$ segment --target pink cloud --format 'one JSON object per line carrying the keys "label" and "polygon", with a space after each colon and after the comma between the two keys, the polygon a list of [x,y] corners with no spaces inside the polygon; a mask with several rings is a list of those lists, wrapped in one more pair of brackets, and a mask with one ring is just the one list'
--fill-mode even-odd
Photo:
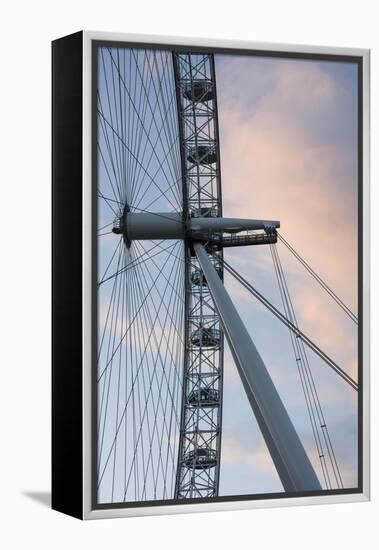
{"label": "pink cloud", "polygon": [[236,436],[227,435],[223,438],[221,450],[223,465],[237,465],[242,463],[247,465],[253,469],[254,473],[258,475],[261,473],[268,474],[277,475],[274,465],[261,436],[253,444],[247,445],[247,443]]}
{"label": "pink cloud", "polygon": [[[353,311],[357,312],[357,236],[356,151],[344,132],[345,119],[349,114],[347,93],[343,86],[318,64],[250,60],[236,59],[220,68],[218,76],[224,215],[281,220],[281,233]],[[352,376],[357,380],[357,331],[353,324],[312,280],[300,265],[278,245],[290,288],[300,327],[327,353]],[[332,435],[337,418],[353,418],[357,405],[357,395],[325,367],[323,372],[318,365],[316,385]],[[310,431],[297,417],[304,398],[301,391],[293,392],[298,386],[296,369],[290,372],[274,359],[269,366],[278,388],[293,414],[302,437],[307,441],[307,449],[316,468],[319,462]],[[223,443],[223,459],[228,463],[258,463],[262,472],[276,474],[263,442],[262,448],[251,442],[240,442],[225,431]],[[259,253],[260,263],[251,261],[258,251],[228,252],[228,260],[253,282],[264,272],[272,277],[272,264],[270,254]],[[356,483],[355,448],[348,447],[340,442],[335,448],[346,487]],[[225,362],[227,379],[237,384],[238,375],[227,357]],[[236,288],[231,287],[232,298],[242,306],[245,299]],[[261,349],[263,358],[269,350]],[[310,351],[311,366],[314,358]]]}
{"label": "pink cloud", "polygon": [[[343,126],[346,115],[346,91],[340,83],[322,69],[320,65],[311,63],[274,63],[270,68],[257,60],[247,62],[242,59],[233,61],[233,71],[244,75],[241,96],[237,97],[230,89],[234,84],[224,67],[218,80],[220,90],[220,120],[224,213],[232,216],[280,219],[282,234],[355,312],[357,308],[357,261],[356,176],[354,151],[338,140],[329,143],[317,136],[319,123],[339,128]],[[322,291],[310,285],[303,269],[292,264],[288,266],[297,277],[297,287],[294,293],[296,309],[300,314],[300,319],[331,353],[340,354],[349,372],[353,373],[356,360],[356,335],[345,324],[337,307],[323,296]],[[261,78],[267,90],[247,109],[249,87],[254,90]]]}

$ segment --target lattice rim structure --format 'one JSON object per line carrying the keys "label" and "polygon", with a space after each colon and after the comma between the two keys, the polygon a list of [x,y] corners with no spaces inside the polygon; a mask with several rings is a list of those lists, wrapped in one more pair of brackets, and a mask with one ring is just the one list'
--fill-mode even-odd
{"label": "lattice rim structure", "polygon": [[[218,495],[220,470],[224,341],[218,315],[201,269],[189,242],[185,242],[185,317],[186,321],[182,406],[175,495],[175,499],[210,497]],[[183,178],[183,215],[185,225],[192,216],[222,217],[222,204],[217,103],[214,58],[212,54],[179,53],[173,52],[173,58],[177,95],[177,105]],[[219,275],[223,278],[222,249],[209,256]]]}

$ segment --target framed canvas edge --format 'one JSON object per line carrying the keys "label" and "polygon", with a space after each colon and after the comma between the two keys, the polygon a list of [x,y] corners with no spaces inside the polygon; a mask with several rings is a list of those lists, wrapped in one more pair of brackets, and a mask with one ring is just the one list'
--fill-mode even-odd
{"label": "framed canvas edge", "polygon": [[[370,500],[370,53],[369,49],[328,46],[302,45],[199,38],[92,31],[83,31],[83,232],[82,236],[83,254],[83,304],[83,324],[82,328],[83,348],[83,367],[82,371],[83,393],[83,519],[98,519],[216,511],[226,511],[289,506],[362,502]],[[363,365],[362,372],[364,389],[362,400],[363,419],[362,424],[362,468],[363,472],[362,493],[357,493],[289,498],[198,503],[194,504],[178,505],[173,504],[126,508],[98,509],[94,510],[92,506],[91,481],[92,477],[91,466],[91,379],[92,273],[92,153],[91,105],[92,69],[92,41],[103,41],[146,43],[168,45],[264,51],[360,57],[362,61],[362,176],[363,199],[362,204],[362,237],[363,271],[362,286],[363,326],[362,347]]]}

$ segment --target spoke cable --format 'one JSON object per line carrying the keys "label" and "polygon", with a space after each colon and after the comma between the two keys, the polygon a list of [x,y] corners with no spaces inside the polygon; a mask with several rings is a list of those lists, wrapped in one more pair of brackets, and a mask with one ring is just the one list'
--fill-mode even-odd
{"label": "spoke cable", "polygon": [[336,294],[326,283],[310,266],[300,255],[288,242],[282,235],[278,233],[278,238],[304,267],[311,275],[329,295],[350,318],[354,322],[358,325],[358,318],[344,302]]}
{"label": "spoke cable", "polygon": [[[289,328],[292,345],[305,399],[320,462],[324,477],[326,488],[332,488],[329,471],[328,459],[333,471],[335,482],[338,488],[343,488],[343,483],[329,434],[328,427],[323,412],[303,341],[295,336]],[[276,245],[270,245],[270,249],[277,281],[281,296],[284,310],[286,317],[291,321],[294,326],[299,327],[283,269],[277,249]],[[325,454],[322,438],[326,447],[327,457]]]}
{"label": "spoke cable", "polygon": [[289,328],[292,330],[297,337],[302,339],[307,346],[311,349],[346,382],[358,392],[358,383],[349,375],[324,352],[308,337],[297,327],[289,320],[272,304],[231,266],[228,262],[220,258],[226,270],[252,294],[268,309]]}

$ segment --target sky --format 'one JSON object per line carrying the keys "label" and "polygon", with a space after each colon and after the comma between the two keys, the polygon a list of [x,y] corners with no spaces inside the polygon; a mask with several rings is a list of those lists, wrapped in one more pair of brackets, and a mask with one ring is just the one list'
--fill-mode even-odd
{"label": "sky", "polygon": [[[178,412],[180,408],[180,342],[170,328],[173,317],[180,332],[180,312],[170,290],[183,278],[183,267],[175,259],[182,245],[168,241],[164,246],[174,246],[165,254],[152,243],[137,243],[128,251],[118,245],[120,239],[110,229],[125,200],[134,208],[158,212],[180,210],[180,158],[176,136],[177,120],[170,51],[156,56],[153,63],[151,55],[106,49],[99,58],[99,93],[100,97],[98,174],[99,192],[110,199],[98,201],[99,279],[103,280],[150,249],[155,258],[118,278],[108,278],[99,288],[98,311],[99,335],[105,334],[99,358],[99,397],[103,477],[99,498],[103,502],[138,499],[136,488],[146,466],[144,498],[153,498],[166,487],[160,480],[167,467],[161,464],[155,471],[149,457],[167,444],[167,458],[173,444],[172,464],[174,468],[177,442],[174,431],[157,428],[163,423],[167,402],[174,397]],[[357,70],[354,64],[218,54],[215,58],[220,139],[223,216],[280,220],[280,233],[356,314],[357,310]],[[224,401],[219,495],[231,495],[279,492],[283,489],[257,425],[229,351],[225,345]],[[232,278],[225,273],[225,284],[276,386],[320,479],[321,471],[288,330]],[[280,243],[276,245],[284,268],[300,329],[356,380],[357,378],[357,334],[356,327]],[[312,352],[307,354],[345,488],[357,486],[357,394]],[[255,246],[225,250],[225,259],[278,308],[282,310],[269,247]],[[131,322],[139,302],[153,288],[147,302],[151,312],[142,310],[133,326]],[[133,466],[133,448],[137,448],[139,474],[131,474],[129,491],[124,491]],[[133,386],[132,357],[135,364],[143,365],[129,400],[128,393]],[[162,99],[157,100],[162,72],[167,76]],[[139,82],[142,76],[148,83],[145,91]],[[157,350],[165,359],[157,364]],[[142,119],[147,130],[139,128]],[[121,66],[122,80],[117,78]]]}
{"label": "sky", "polygon": [[[344,63],[228,56],[216,56],[216,64],[224,216],[281,220],[280,232],[353,311],[357,312],[357,73],[355,65]],[[221,480],[220,493],[229,494],[281,491],[281,485],[249,407],[229,352],[227,350],[225,366],[224,405]],[[285,271],[300,328],[353,377],[357,379],[357,339],[355,326],[324,293],[279,243],[278,249]],[[286,330],[233,281],[226,277],[226,284],[262,356],[308,452],[317,468],[318,464],[300,385]],[[355,392],[309,351],[310,362],[345,486],[356,486],[357,405]],[[281,310],[281,303],[275,284],[270,253],[264,246],[226,251],[225,258]]]}

